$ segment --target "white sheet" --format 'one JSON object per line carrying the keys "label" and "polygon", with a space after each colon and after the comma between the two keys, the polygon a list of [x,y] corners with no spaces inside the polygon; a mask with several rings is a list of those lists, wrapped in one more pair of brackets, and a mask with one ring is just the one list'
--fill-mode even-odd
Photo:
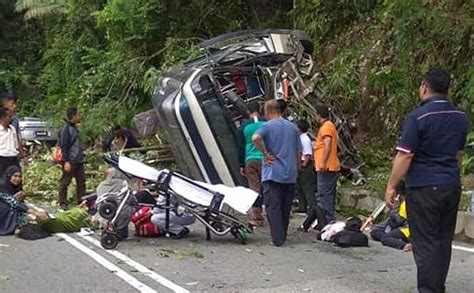
{"label": "white sheet", "polygon": [[120,156],[118,161],[118,165],[121,170],[127,173],[143,179],[145,179],[154,182],[156,181],[160,173],[159,171],[138,161],[128,158],[129,157]]}
{"label": "white sheet", "polygon": [[[221,184],[215,185],[193,180],[192,181],[196,184],[220,193],[224,195],[221,207],[225,204],[242,214],[246,214],[258,197],[257,193],[247,188],[241,187],[229,187]],[[173,176],[170,182],[170,187],[181,196],[194,203],[205,206],[209,206],[213,197],[212,193],[198,187],[178,177]],[[137,177],[146,179],[155,182],[162,171],[167,173],[170,171],[165,169],[161,171],[155,169],[142,163],[126,157],[119,157],[119,168],[123,171]]]}

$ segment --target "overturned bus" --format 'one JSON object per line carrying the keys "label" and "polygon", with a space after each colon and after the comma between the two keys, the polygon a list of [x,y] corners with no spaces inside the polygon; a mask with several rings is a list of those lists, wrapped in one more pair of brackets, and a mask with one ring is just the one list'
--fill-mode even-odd
{"label": "overturned bus", "polygon": [[[315,105],[322,102],[324,97],[317,85],[320,76],[311,57],[313,46],[308,36],[303,31],[270,29],[235,32],[217,37],[199,44],[203,54],[197,58],[162,74],[154,91],[152,101],[157,114],[160,126],[165,133],[181,172],[187,176],[214,184],[221,183],[230,186],[240,185],[242,179],[239,172],[237,137],[238,127],[246,117],[246,104],[255,100],[263,102],[269,99],[284,99],[288,102],[289,112],[289,119],[298,119],[303,115],[313,121],[316,113]],[[337,117],[335,111],[331,111],[332,118],[336,125],[339,135],[339,152],[343,167],[353,175],[360,161],[353,146],[348,121]]]}

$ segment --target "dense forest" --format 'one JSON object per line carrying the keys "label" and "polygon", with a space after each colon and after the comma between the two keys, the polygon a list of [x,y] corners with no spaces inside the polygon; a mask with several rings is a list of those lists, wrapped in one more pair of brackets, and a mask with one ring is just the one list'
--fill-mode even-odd
{"label": "dense forest", "polygon": [[450,98],[474,119],[474,18],[474,5],[468,0],[274,0],[86,0],[0,0],[0,89],[14,90],[20,98],[20,115],[35,115],[59,121],[68,105],[79,105],[84,115],[83,132],[92,137],[101,133],[101,126],[111,122],[128,124],[134,113],[150,108],[150,93],[161,71],[198,53],[196,44],[203,40],[223,33],[252,28],[299,28],[310,34],[315,44],[314,58],[324,75],[321,87],[332,97],[336,98],[344,112],[357,120],[359,129],[356,140],[372,154],[374,149],[386,151],[394,141],[403,115],[417,103],[420,76],[430,65],[437,64],[445,67],[454,75]]}

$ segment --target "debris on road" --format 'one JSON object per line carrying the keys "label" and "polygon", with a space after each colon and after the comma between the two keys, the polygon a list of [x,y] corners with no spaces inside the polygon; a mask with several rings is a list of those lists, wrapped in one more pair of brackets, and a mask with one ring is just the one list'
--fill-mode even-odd
{"label": "debris on road", "polygon": [[197,281],[193,282],[190,282],[184,284],[187,286],[193,286],[199,284],[199,282]]}
{"label": "debris on road", "polygon": [[167,257],[171,254],[175,255],[178,260],[184,259],[186,257],[193,257],[199,259],[203,259],[204,257],[205,256],[201,253],[196,251],[180,251],[175,249],[169,248],[163,248],[158,252],[158,256],[163,257]]}

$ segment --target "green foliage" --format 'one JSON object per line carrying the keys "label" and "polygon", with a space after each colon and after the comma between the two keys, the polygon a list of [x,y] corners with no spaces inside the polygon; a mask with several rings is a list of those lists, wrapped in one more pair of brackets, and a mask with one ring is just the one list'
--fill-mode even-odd
{"label": "green foliage", "polygon": [[413,0],[373,1],[330,1],[304,0],[297,2],[297,7],[289,14],[294,20],[296,27],[308,31],[313,37],[316,48],[315,56],[319,56],[321,71],[326,75],[322,85],[326,92],[339,101],[345,111],[354,115],[357,119],[361,135],[387,139],[393,144],[400,127],[400,121],[409,110],[416,106],[418,99],[417,91],[422,73],[430,66],[434,64],[446,67],[454,75],[450,96],[469,116],[473,121],[474,115],[474,94],[473,61],[472,31],[473,25],[472,10],[467,1],[417,1]]}
{"label": "green foliage", "polygon": [[[27,194],[34,194],[28,199],[41,202],[50,202],[55,203],[58,197],[59,180],[61,176],[61,165],[55,164],[51,161],[51,154],[49,149],[38,146],[40,149],[39,153],[29,161],[27,168],[24,168],[23,181],[23,188]],[[106,165],[99,155],[93,152],[87,152],[85,157],[86,159],[85,165],[86,173],[86,190],[89,192],[93,192],[101,181],[105,180],[105,177],[102,172]],[[73,179],[73,182],[69,188],[68,195],[70,202],[75,202],[75,183]]]}
{"label": "green foliage", "polygon": [[[321,85],[338,107],[358,120],[359,134],[357,140],[366,163],[365,172],[383,173],[390,163],[391,150],[399,130],[401,120],[418,102],[417,90],[421,75],[431,64],[438,64],[449,69],[454,76],[450,96],[474,121],[473,11],[469,1],[457,0],[336,0],[332,1],[310,0],[287,1],[249,0],[174,0],[2,0],[0,4],[0,90],[13,87],[20,96],[20,115],[47,117],[58,127],[66,109],[69,105],[78,105],[83,115],[82,134],[91,141],[101,134],[104,125],[112,123],[128,125],[133,114],[150,107],[150,95],[162,71],[198,54],[197,43],[204,39],[240,29],[276,27],[292,27],[308,31],[315,44],[314,58],[324,76]],[[472,164],[472,159],[466,155],[463,171],[467,173]],[[474,132],[471,124],[471,138]],[[375,185],[382,181],[377,179]]]}
{"label": "green foliage", "polygon": [[[158,75],[163,69],[198,53],[196,43],[206,38],[245,27],[249,13],[247,1],[215,1],[109,0],[6,0],[2,4],[0,35],[0,90],[14,88],[20,95],[20,112],[49,118],[54,125],[60,125],[67,106],[78,105],[84,117],[82,131],[84,136],[93,138],[99,136],[104,125],[112,123],[128,125],[134,114],[151,106],[149,94],[153,89]],[[9,33],[24,29],[25,36]]]}

